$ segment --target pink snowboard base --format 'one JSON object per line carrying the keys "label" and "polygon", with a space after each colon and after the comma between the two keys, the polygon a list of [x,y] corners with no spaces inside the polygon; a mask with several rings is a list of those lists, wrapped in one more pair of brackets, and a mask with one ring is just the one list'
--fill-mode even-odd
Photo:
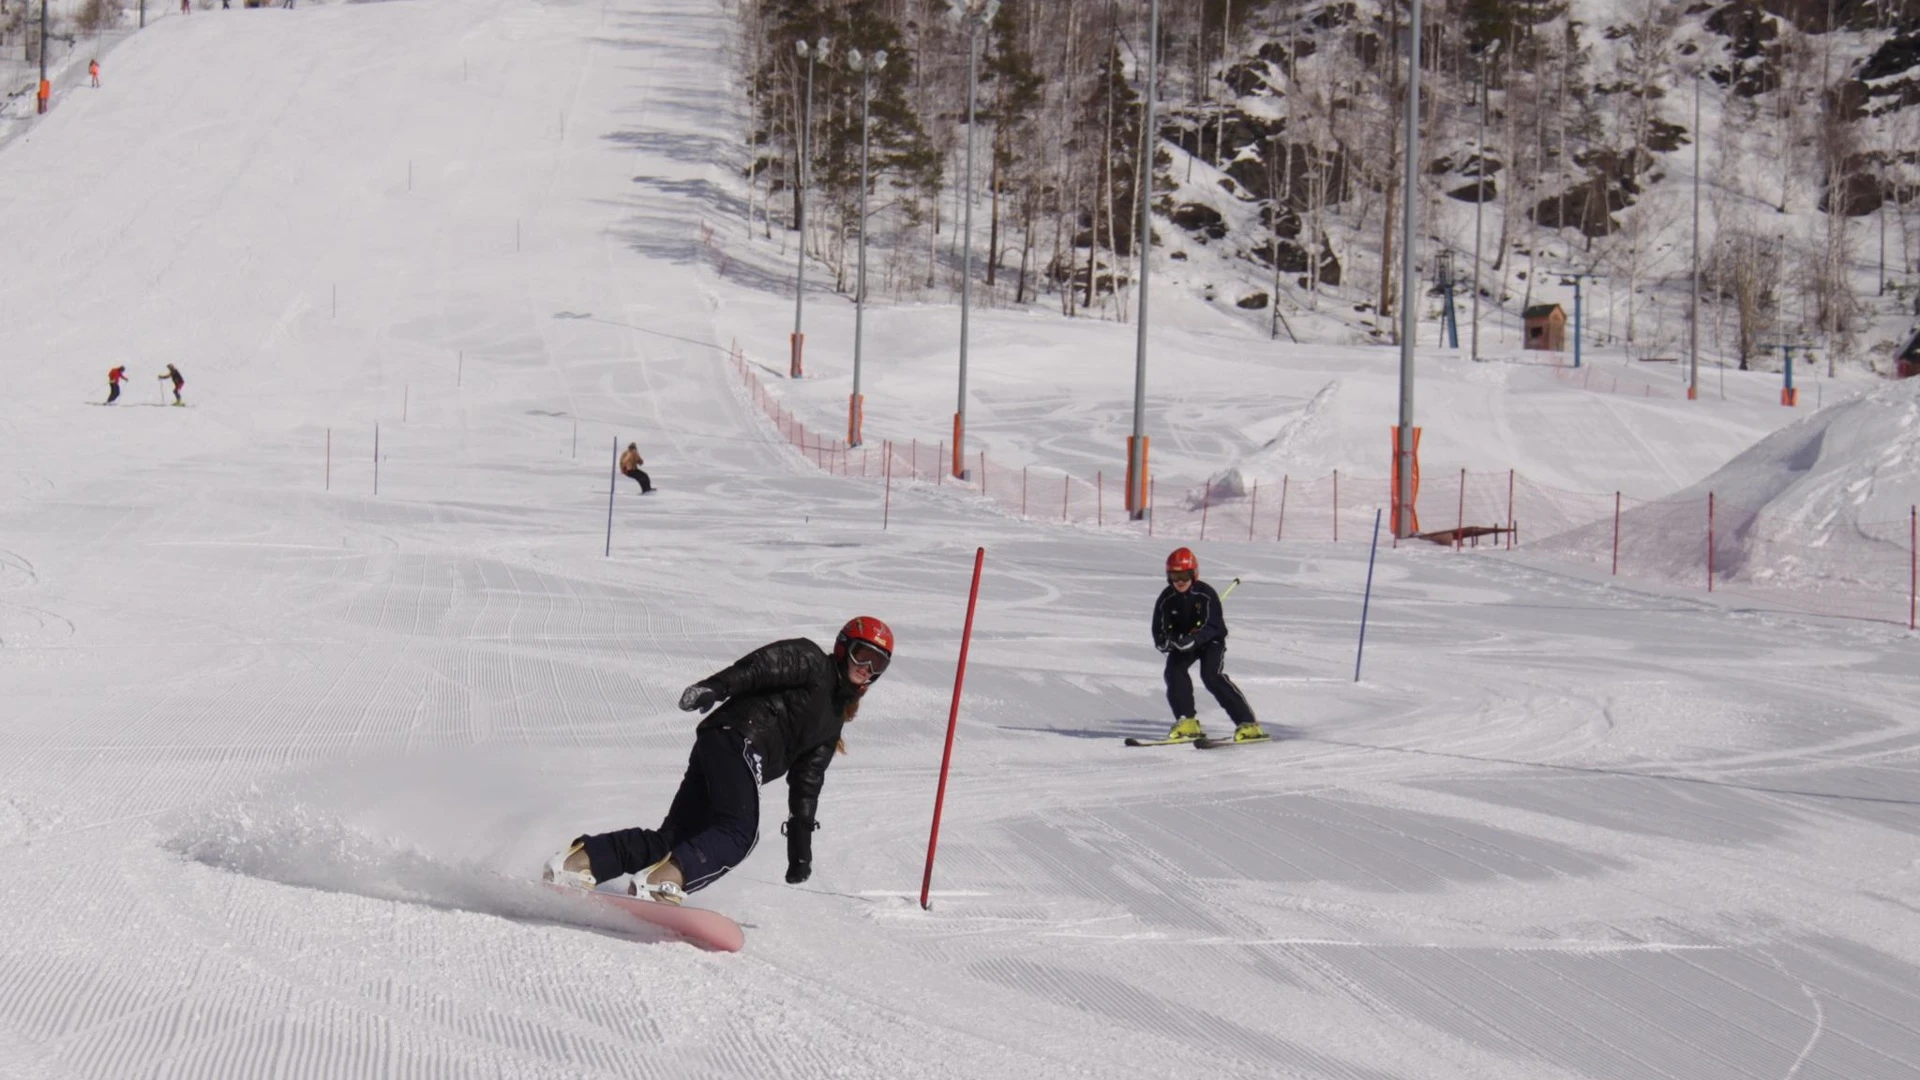
{"label": "pink snowboard base", "polygon": [[586,890],[569,886],[548,884],[557,891],[615,908],[635,920],[666,929],[696,945],[714,951],[739,952],[744,944],[744,931],[737,923],[723,915],[707,909],[641,899],[618,893]]}

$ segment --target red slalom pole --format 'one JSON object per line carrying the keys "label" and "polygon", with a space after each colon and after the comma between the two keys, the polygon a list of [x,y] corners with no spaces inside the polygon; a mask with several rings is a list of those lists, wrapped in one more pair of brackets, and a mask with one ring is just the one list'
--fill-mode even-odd
{"label": "red slalom pole", "polygon": [[944,798],[948,777],[974,616],[984,555],[984,546],[976,550],[969,601],[965,620],[947,732],[940,771],[920,900],[923,910],[930,910],[930,889]]}

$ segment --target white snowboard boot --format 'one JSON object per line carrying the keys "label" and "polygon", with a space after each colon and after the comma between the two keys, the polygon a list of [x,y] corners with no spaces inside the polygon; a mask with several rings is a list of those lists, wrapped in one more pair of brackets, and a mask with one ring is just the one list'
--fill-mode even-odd
{"label": "white snowboard boot", "polygon": [[591,865],[582,843],[576,840],[566,848],[549,859],[543,870],[543,880],[549,883],[580,888],[591,891],[596,888],[597,882],[591,872]]}

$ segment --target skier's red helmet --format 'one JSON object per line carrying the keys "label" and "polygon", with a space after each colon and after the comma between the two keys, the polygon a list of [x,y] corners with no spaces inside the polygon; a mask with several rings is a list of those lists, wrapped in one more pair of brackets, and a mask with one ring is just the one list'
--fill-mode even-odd
{"label": "skier's red helmet", "polygon": [[856,664],[866,669],[875,679],[884,672],[889,664],[894,645],[893,633],[886,623],[872,616],[858,616],[846,623],[837,636],[834,649],[835,658],[848,665]]}
{"label": "skier's red helmet", "polygon": [[1166,563],[1166,570],[1170,573],[1181,571],[1188,572],[1197,576],[1198,562],[1196,555],[1188,548],[1182,547],[1173,551],[1168,557]]}

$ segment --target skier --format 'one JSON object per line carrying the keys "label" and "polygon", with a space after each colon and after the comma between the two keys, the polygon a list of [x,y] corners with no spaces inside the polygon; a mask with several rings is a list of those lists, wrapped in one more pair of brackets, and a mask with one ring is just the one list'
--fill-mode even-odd
{"label": "skier", "polygon": [[120,383],[128,380],[125,365],[112,368],[108,373],[109,383],[109,396],[105,404],[113,404],[120,395]]}
{"label": "skier", "polygon": [[644,463],[638,452],[635,444],[631,442],[619,458],[619,467],[622,474],[634,480],[640,485],[642,494],[650,494],[653,490],[648,474],[641,470],[640,466]]}
{"label": "skier", "polygon": [[184,405],[181,395],[181,390],[184,384],[184,378],[174,365],[169,363],[164,373],[158,377],[162,380],[171,380],[174,399],[173,404],[177,406]]}
{"label": "skier", "polygon": [[1196,659],[1200,662],[1202,682],[1235,723],[1234,743],[1267,740],[1242,693],[1222,669],[1228,632],[1219,597],[1213,588],[1198,578],[1198,559],[1191,550],[1182,546],[1169,555],[1166,566],[1168,584],[1155,603],[1151,629],[1155,646],[1167,656],[1164,672],[1168,701],[1176,721],[1166,736],[1171,741],[1195,741],[1206,736],[1198,721],[1189,669]]}
{"label": "skier", "polygon": [[746,858],[757,843],[760,817],[759,786],[786,775],[790,816],[784,824],[788,856],[787,883],[799,884],[811,877],[811,835],[817,828],[817,801],[834,754],[843,751],[841,728],[855,717],[862,697],[889,665],[895,641],[889,627],[879,619],[861,615],[844,624],[830,654],[804,637],[777,641],[749,653],[729,667],[686,688],[678,703],[683,711],[716,709],[700,722],[685,775],[661,826],[580,836],[548,861],[543,876],[546,881],[589,889],[626,873],[635,876],[629,894],[676,904],[715,881]]}
{"label": "skier", "polygon": [[100,75],[100,66],[97,59],[90,59],[88,69],[91,81],[91,86],[97,88],[101,86]]}

